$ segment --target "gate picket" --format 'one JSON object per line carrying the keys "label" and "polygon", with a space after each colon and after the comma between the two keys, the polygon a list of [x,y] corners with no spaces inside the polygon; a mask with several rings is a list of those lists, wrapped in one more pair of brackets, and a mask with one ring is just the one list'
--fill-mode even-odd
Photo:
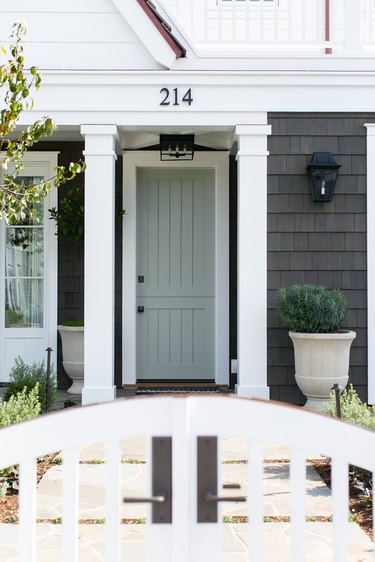
{"label": "gate picket", "polygon": [[[332,459],[334,552],[334,562],[348,561],[348,465],[352,464],[374,472],[375,468],[375,433],[356,426],[298,408],[279,404],[235,397],[205,396],[175,396],[133,399],[62,411],[1,429],[0,468],[20,464],[20,562],[35,562],[36,473],[35,462],[36,457],[63,450],[63,512],[62,516],[63,548],[62,562],[76,562],[78,558],[78,449],[89,442],[107,444],[106,527],[106,562],[129,560],[126,547],[121,553],[120,542],[121,468],[119,440],[125,437],[147,436],[150,442],[152,436],[172,436],[172,524],[150,524],[149,516],[147,523],[147,562],[189,562],[222,561],[222,508],[217,523],[197,523],[197,437],[203,436],[233,437],[238,435],[247,439],[249,455],[248,473],[249,483],[249,496],[248,507],[250,538],[248,560],[264,560],[263,465],[264,450],[270,443],[287,444],[292,450],[290,477],[292,493],[291,519],[292,541],[292,561],[297,562],[306,559],[305,528],[305,499],[306,459],[311,452],[323,452]],[[219,483],[222,458],[219,454]],[[220,485],[216,495],[221,496]],[[151,483],[147,491],[151,496]]]}

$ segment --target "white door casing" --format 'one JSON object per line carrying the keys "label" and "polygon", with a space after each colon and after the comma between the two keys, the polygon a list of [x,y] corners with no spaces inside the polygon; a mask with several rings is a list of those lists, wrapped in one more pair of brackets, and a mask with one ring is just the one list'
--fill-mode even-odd
{"label": "white door casing", "polygon": [[215,188],[215,270],[214,275],[215,297],[214,360],[214,368],[215,382],[219,384],[228,384],[229,360],[229,207],[228,203],[229,191],[229,157],[227,152],[196,152],[192,162],[162,162],[158,152],[142,151],[124,152],[124,187],[123,206],[126,211],[123,230],[123,384],[135,384],[137,380],[136,358],[137,340],[137,269],[137,251],[136,247],[137,227],[137,175],[139,169],[152,168],[185,170],[204,169],[211,170],[214,176]]}
{"label": "white door casing", "polygon": [[192,169],[182,167],[172,169],[150,168],[138,170],[137,179],[137,379],[197,380],[202,379],[213,381],[215,377],[214,345],[215,305],[215,182],[213,169]]}
{"label": "white door casing", "polygon": [[[28,364],[46,360],[46,347],[52,347],[52,361],[56,366],[57,336],[57,241],[55,224],[49,218],[48,208],[57,207],[57,191],[54,187],[43,202],[43,219],[39,224],[27,225],[16,228],[6,226],[5,221],[0,221],[0,381],[5,382],[9,380],[9,372],[14,363],[15,358],[19,356]],[[24,168],[19,175],[20,178],[50,178],[57,163],[58,152],[31,152],[23,157]],[[8,240],[20,235],[25,235],[25,243],[19,240],[15,243]],[[12,310],[6,315],[6,302]]]}

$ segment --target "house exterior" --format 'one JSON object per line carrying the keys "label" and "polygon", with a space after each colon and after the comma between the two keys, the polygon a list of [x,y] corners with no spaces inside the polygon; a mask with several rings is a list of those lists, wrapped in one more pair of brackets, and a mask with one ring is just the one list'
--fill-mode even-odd
{"label": "house exterior", "polygon": [[[84,157],[88,167],[85,176],[75,182],[85,190],[85,248],[57,239],[48,212],[67,188],[49,194],[41,223],[20,230],[0,224],[0,382],[6,382],[14,358],[20,355],[27,361],[43,359],[48,346],[52,347],[62,386],[67,382],[60,364],[56,324],[85,316],[85,375],[83,403],[114,399],[116,387],[144,380],[201,381],[235,385],[237,394],[300,403],[304,400],[295,384],[292,346],[286,329],[281,326],[275,304],[276,289],[295,283],[317,283],[344,290],[351,305],[348,327],[358,333],[351,352],[350,378],[362,397],[375,404],[374,352],[375,305],[371,290],[375,283],[375,258],[369,250],[374,242],[375,206],[373,191],[375,174],[375,6],[372,1],[332,0],[152,0],[68,0],[55,2],[15,0],[0,10],[0,38],[7,46],[12,23],[22,18],[27,25],[25,53],[29,64],[37,64],[43,80],[32,110],[24,113],[19,126],[26,126],[47,113],[59,127],[52,138],[41,143],[25,158],[25,179],[50,176],[54,166]],[[330,152],[341,166],[332,202],[313,202],[306,168],[315,152]],[[194,159],[160,159],[160,135],[194,135]],[[121,221],[115,219],[115,208],[127,210]]]}

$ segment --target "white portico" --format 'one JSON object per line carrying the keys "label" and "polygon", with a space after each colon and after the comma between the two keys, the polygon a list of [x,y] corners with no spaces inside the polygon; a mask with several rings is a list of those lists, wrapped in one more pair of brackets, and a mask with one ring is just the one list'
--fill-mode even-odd
{"label": "white portico", "polygon": [[[336,2],[334,12],[327,13],[327,1],[291,2],[287,0],[239,2],[209,0],[192,2],[189,10],[180,0],[155,1],[157,15],[146,0],[96,0],[89,5],[83,0],[47,5],[41,0],[34,0],[32,8],[21,0],[15,0],[0,19],[1,38],[8,36],[11,23],[23,14],[27,20],[26,57],[40,68],[43,80],[32,110],[22,114],[22,128],[44,115],[50,115],[59,126],[53,142],[84,143],[85,173],[85,373],[83,403],[114,399],[115,295],[115,226],[114,209],[116,180],[123,188],[122,289],[121,293],[122,335],[122,384],[135,384],[139,378],[160,378],[160,365],[180,364],[179,377],[189,380],[188,365],[193,365],[197,377],[222,384],[229,383],[230,360],[238,360],[237,393],[268,398],[267,369],[267,140],[271,134],[269,113],[289,113],[291,123],[298,113],[364,113],[373,111],[375,88],[373,67],[375,11],[369,2],[361,9],[351,0]],[[161,162],[158,149],[160,134],[194,134],[198,149],[190,162]],[[237,311],[236,350],[229,353],[229,226],[237,228]],[[158,375],[140,373],[139,349],[147,350],[148,362],[158,364]],[[229,225],[229,189],[237,189],[238,208]],[[230,185],[228,168],[231,157],[236,159],[237,182]],[[56,272],[57,256],[52,252],[48,267]],[[202,28],[193,24],[206,5]],[[123,164],[122,176],[116,178],[116,165]],[[146,328],[139,323],[151,310]],[[145,276],[145,266],[158,274]],[[46,293],[46,299],[56,308],[56,302]],[[53,283],[45,289],[56,293]],[[49,315],[55,324],[56,310]],[[145,287],[152,276],[153,286]],[[5,371],[0,380],[8,380]]]}

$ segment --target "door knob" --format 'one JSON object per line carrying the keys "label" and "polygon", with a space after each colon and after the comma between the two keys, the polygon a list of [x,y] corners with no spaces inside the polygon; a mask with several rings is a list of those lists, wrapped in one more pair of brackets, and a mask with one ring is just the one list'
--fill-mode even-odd
{"label": "door knob", "polygon": [[144,313],[144,306],[138,306],[137,311],[138,309],[138,313]]}

